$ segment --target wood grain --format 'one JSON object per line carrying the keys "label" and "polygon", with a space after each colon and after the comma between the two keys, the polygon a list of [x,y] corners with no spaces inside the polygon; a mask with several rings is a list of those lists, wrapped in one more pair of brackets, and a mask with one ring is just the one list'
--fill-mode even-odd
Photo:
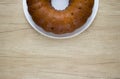
{"label": "wood grain", "polygon": [[71,39],[61,40],[56,40],[45,37],[38,33],[33,29],[31,27],[25,19],[22,7],[22,0],[0,0],[0,79],[120,79],[120,0],[100,0],[99,12],[94,22],[89,29],[88,29],[77,37]]}

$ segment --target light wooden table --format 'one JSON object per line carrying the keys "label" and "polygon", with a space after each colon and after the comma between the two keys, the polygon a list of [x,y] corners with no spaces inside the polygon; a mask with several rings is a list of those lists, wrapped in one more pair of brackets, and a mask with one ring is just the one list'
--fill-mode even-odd
{"label": "light wooden table", "polygon": [[22,6],[22,0],[0,0],[0,79],[120,79],[120,0],[100,0],[100,6],[98,14],[94,22],[89,29],[88,29],[77,37],[71,39],[61,40],[56,40],[48,38],[43,36],[37,32],[29,25],[24,16]]}

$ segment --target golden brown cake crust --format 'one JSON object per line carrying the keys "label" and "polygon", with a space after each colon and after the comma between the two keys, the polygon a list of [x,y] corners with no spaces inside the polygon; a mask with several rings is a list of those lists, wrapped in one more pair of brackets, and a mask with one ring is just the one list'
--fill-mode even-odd
{"label": "golden brown cake crust", "polygon": [[34,21],[38,26],[42,27],[45,31],[50,32],[57,34],[61,34],[68,33],[72,32],[83,25],[87,20],[91,14],[92,13],[92,9],[94,4],[94,0],[71,0],[69,1],[69,5],[65,10],[59,11],[54,9],[51,4],[51,0],[27,0],[28,10]]}

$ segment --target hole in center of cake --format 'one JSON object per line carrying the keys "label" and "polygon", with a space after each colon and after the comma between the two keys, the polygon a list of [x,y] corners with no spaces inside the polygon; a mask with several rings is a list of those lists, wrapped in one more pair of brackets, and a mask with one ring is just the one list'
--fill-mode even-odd
{"label": "hole in center of cake", "polygon": [[63,10],[67,8],[69,4],[69,0],[51,0],[51,3],[53,7],[57,10]]}

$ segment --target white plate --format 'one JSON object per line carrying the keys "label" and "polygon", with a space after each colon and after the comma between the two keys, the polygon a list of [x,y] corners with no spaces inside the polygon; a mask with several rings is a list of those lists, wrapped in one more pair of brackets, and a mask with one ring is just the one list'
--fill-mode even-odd
{"label": "white plate", "polygon": [[35,23],[31,17],[28,11],[27,2],[26,4],[27,0],[23,0],[23,8],[25,16],[28,21],[33,28],[40,33],[45,36],[56,39],[61,39],[70,38],[74,37],[78,35],[87,29],[92,23],[95,18],[96,15],[98,10],[99,4],[99,0],[93,0],[95,1],[94,4],[93,11],[91,15],[85,24],[81,27],[74,31],[75,32],[60,35],[59,34],[55,34],[48,32],[47,32],[37,25]]}

